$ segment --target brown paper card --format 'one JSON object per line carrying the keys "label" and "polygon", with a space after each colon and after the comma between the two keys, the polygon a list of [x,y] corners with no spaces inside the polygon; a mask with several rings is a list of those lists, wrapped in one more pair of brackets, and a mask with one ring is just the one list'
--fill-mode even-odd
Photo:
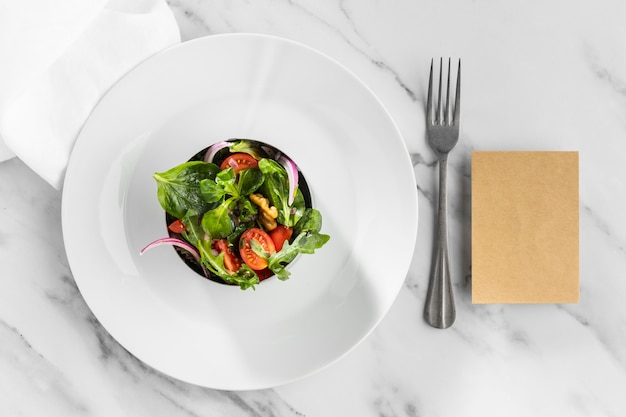
{"label": "brown paper card", "polygon": [[472,303],[577,303],[579,299],[579,181],[578,152],[517,151],[513,152],[472,152]]}

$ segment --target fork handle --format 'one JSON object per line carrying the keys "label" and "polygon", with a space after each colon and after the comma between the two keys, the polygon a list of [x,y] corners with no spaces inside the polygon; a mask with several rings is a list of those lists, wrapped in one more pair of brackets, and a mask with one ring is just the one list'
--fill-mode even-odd
{"label": "fork handle", "polygon": [[456,317],[456,313],[449,269],[447,229],[447,216],[446,211],[447,201],[446,194],[447,172],[447,154],[443,154],[439,160],[439,190],[438,213],[438,224],[433,263],[426,300],[424,315],[426,321],[433,327],[444,329],[450,327],[454,322]]}

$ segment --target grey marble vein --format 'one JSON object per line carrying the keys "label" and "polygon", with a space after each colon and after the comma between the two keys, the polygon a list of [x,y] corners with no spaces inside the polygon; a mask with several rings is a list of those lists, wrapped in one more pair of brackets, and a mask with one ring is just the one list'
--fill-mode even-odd
{"label": "grey marble vein", "polygon": [[[25,409],[43,407],[48,408],[53,412],[60,410],[67,410],[75,415],[81,415],[89,413],[90,405],[75,395],[72,382],[67,380],[62,370],[52,363],[38,351],[34,347],[18,329],[0,320],[0,356],[0,368],[4,369],[3,373],[5,378],[11,378],[10,382],[13,389],[17,388],[30,397],[30,401],[39,401],[38,405],[32,404],[22,410],[21,396],[9,395],[0,400],[3,412],[10,413],[10,415],[22,415]],[[4,390],[7,395],[9,386],[0,383],[0,394]]]}

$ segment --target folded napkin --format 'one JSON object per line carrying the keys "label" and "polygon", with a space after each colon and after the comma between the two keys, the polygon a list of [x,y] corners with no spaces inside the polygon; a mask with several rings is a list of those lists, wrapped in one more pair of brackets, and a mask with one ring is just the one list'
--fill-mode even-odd
{"label": "folded napkin", "polygon": [[0,3],[0,162],[17,156],[54,187],[61,188],[65,171],[73,145],[86,119],[104,93],[121,77],[140,62],[163,49],[180,42],[179,30],[173,15],[164,0],[20,0]]}

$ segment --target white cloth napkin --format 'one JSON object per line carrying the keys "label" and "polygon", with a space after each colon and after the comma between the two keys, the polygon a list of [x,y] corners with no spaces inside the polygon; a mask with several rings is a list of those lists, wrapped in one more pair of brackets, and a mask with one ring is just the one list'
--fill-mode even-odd
{"label": "white cloth napkin", "polygon": [[165,48],[180,42],[179,29],[172,13],[164,0],[16,0],[12,1],[0,1],[0,162],[17,156],[54,187],[61,189],[65,171],[73,145],[85,121],[104,93],[121,77],[140,62]]}

